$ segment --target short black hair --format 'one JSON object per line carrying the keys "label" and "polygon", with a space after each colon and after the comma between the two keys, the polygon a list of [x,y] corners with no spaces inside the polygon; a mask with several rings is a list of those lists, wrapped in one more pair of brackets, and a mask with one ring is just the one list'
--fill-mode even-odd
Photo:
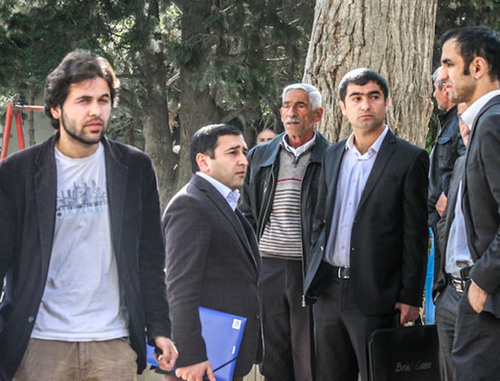
{"label": "short black hair", "polygon": [[104,58],[88,51],[78,49],[66,55],[57,68],[48,75],[45,84],[44,100],[45,104],[44,110],[46,115],[51,119],[51,124],[55,129],[59,129],[59,120],[52,117],[50,108],[55,107],[62,106],[68,96],[70,85],[98,77],[105,79],[109,87],[112,107],[116,105],[118,96],[119,82],[109,62]]}
{"label": "short black hair", "polygon": [[469,75],[469,66],[475,57],[483,57],[488,63],[490,80],[500,80],[500,39],[497,32],[485,26],[477,26],[475,27],[468,27],[460,28],[448,31],[441,37],[440,41],[441,45],[452,39],[456,41],[460,50],[460,54],[464,61],[464,75]]}
{"label": "short black hair", "polygon": [[196,162],[196,157],[199,152],[207,155],[213,159],[219,136],[230,135],[242,135],[241,130],[234,126],[226,124],[213,124],[202,127],[198,130],[195,133],[191,139],[190,148],[190,155],[192,172],[195,173],[200,170]]}
{"label": "short black hair", "polygon": [[385,78],[381,76],[378,72],[370,68],[359,68],[351,71],[346,74],[342,79],[339,86],[339,95],[341,100],[345,103],[346,93],[348,85],[352,83],[359,86],[363,86],[370,82],[374,82],[379,85],[383,93],[385,99],[387,99],[389,95],[389,89],[388,84]]}

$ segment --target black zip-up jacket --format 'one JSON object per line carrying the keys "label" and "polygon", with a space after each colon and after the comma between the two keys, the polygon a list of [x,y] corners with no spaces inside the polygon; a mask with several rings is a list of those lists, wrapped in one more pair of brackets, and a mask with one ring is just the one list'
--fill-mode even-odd
{"label": "black zip-up jacket", "polygon": [[[465,147],[461,137],[457,112],[457,106],[453,106],[440,120],[441,128],[430,156],[429,186],[428,197],[428,209],[429,213],[436,213],[435,205],[442,192],[447,196],[453,171],[454,164],[457,158],[461,156],[465,153]],[[438,216],[434,216],[436,219]]]}
{"label": "black zip-up jacket", "polygon": [[[279,169],[279,154],[281,147],[281,142],[285,133],[283,132],[273,140],[253,147],[248,154],[249,165],[241,194],[239,208],[255,230],[259,240],[269,219],[272,207]],[[316,140],[311,152],[311,157],[304,176],[301,192],[301,216],[303,259],[303,270],[305,274],[310,257],[312,222],[317,201],[318,183],[323,155],[330,143],[323,135],[316,131]]]}

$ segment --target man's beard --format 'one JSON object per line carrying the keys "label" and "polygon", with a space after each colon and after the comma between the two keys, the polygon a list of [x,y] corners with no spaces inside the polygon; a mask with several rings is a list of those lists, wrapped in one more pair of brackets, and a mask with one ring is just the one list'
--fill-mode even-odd
{"label": "man's beard", "polygon": [[450,100],[454,103],[469,102],[475,92],[477,85],[474,81],[462,81],[459,87],[454,87],[452,86],[450,96]]}
{"label": "man's beard", "polygon": [[[105,131],[106,131],[107,125],[103,120],[99,118],[95,118],[90,121],[98,120],[103,123],[103,125],[99,135],[99,138],[96,142],[93,138],[92,140],[87,139],[83,136],[78,135],[76,131],[76,123],[71,122],[67,125],[64,111],[61,107],[61,122],[62,126],[68,135],[75,140],[83,144],[90,146],[97,144],[101,139]],[[84,130],[84,126],[81,131],[83,134]]]}

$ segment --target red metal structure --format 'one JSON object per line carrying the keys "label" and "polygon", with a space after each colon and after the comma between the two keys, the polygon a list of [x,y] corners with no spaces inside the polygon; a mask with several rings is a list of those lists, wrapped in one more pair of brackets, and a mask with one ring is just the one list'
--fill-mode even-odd
{"label": "red metal structure", "polygon": [[12,120],[14,116],[15,118],[17,135],[18,139],[18,146],[19,150],[25,149],[25,142],[24,137],[23,126],[22,111],[44,111],[44,106],[38,106],[20,105],[16,104],[8,103],[7,108],[4,131],[3,134],[3,140],[2,149],[0,155],[0,162],[7,156],[8,152],[11,130]]}

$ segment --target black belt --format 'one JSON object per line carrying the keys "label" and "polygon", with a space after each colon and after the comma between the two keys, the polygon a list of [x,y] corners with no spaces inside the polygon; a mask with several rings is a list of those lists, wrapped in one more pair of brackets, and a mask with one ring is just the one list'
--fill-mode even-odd
{"label": "black belt", "polygon": [[460,277],[461,279],[466,281],[467,280],[470,278],[470,272],[472,268],[473,267],[468,267],[460,270]]}
{"label": "black belt", "polygon": [[461,270],[460,271],[460,276],[450,275],[452,274],[447,274],[447,277],[450,285],[457,291],[461,293],[465,290],[467,283],[468,282],[470,278],[469,274],[470,274],[471,267],[468,267]]}
{"label": "black belt", "polygon": [[341,267],[333,266],[326,262],[324,262],[328,270],[329,275],[334,278],[341,279],[349,279],[350,277],[350,268],[348,267]]}

